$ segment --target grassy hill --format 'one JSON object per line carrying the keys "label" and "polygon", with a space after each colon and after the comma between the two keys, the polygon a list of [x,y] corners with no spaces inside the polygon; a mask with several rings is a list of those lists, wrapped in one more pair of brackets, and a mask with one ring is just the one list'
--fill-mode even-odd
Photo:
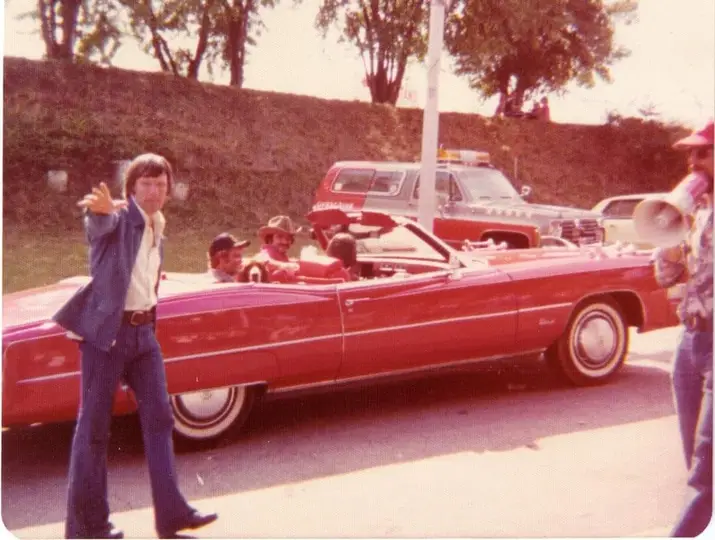
{"label": "grassy hill", "polygon": [[[273,215],[281,212],[300,219],[310,208],[316,186],[333,161],[348,159],[410,160],[420,156],[422,110],[330,100],[205,84],[162,74],[4,58],[4,169],[3,182],[6,274],[16,254],[12,246],[26,246],[31,236],[81,238],[76,201],[93,185],[104,179],[120,193],[113,179],[117,162],[150,150],[167,156],[175,167],[177,177],[191,187],[186,202],[172,201],[166,209],[170,221],[168,234],[195,235],[204,243],[224,228],[250,235]],[[605,196],[629,192],[668,190],[685,171],[684,158],[669,147],[683,129],[632,119],[604,126],[553,124],[452,113],[441,115],[439,140],[447,147],[476,148],[489,151],[496,164],[510,175],[518,159],[518,186],[526,182],[534,188],[534,201],[589,207]],[[46,188],[46,173],[53,168],[68,171],[69,190],[61,195]]]}

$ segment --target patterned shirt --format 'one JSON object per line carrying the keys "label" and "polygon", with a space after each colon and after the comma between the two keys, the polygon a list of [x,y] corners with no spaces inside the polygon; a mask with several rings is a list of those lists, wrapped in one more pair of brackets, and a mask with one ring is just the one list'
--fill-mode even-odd
{"label": "patterned shirt", "polygon": [[678,316],[682,321],[691,316],[699,316],[712,321],[713,315],[713,208],[711,200],[705,199],[693,217],[693,221],[688,238],[683,245],[683,254],[677,262],[668,261],[663,258],[663,250],[659,249],[654,253],[656,279],[662,287],[671,287],[687,278],[679,295],[682,299],[678,308]]}

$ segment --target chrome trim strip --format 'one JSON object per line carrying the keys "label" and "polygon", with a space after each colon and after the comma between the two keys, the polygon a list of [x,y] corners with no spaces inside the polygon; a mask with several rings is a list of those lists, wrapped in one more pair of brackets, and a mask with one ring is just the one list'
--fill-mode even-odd
{"label": "chrome trim strip", "polygon": [[570,302],[565,302],[563,303],[553,304],[542,306],[532,307],[528,308],[524,308],[517,310],[520,312],[530,312],[547,310],[551,309],[564,308],[573,306],[574,304]]}
{"label": "chrome trim strip", "polygon": [[238,384],[218,386],[217,387],[205,388],[183,392],[179,392],[169,393],[169,396],[179,396],[183,395],[196,393],[201,392],[208,392],[217,390],[230,389],[236,387],[246,387],[253,386],[268,385],[268,382],[264,380],[259,380],[250,382]]}
{"label": "chrome trim strip", "polygon": [[16,384],[20,385],[25,384],[35,383],[61,379],[75,376],[80,377],[80,371],[72,371],[74,372],[69,372],[58,374],[42,376],[24,379],[19,380]]}
{"label": "chrome trim strip", "polygon": [[[512,315],[521,312],[530,312],[571,306],[570,302],[520,310],[512,310],[500,312],[460,317],[409,324],[355,331],[293,340],[227,349],[216,351],[164,358],[165,364],[214,356],[218,356],[270,349],[287,346],[298,345],[320,341],[396,331],[444,324],[474,321]],[[78,375],[79,371],[31,378],[18,381],[18,384],[27,384],[33,382],[41,382]],[[342,348],[343,356],[345,353],[345,345],[343,341]],[[64,335],[63,334],[55,334],[52,336]]]}
{"label": "chrome trim strip", "polygon": [[208,352],[167,358],[163,359],[165,363],[183,361],[211,356],[215,356],[231,354],[266,349],[271,349],[291,345],[300,344],[331,339],[338,339],[342,338],[342,334],[333,334],[323,336],[263,344]]}
{"label": "chrome trim strip", "polygon": [[514,354],[502,355],[497,355],[459,360],[451,362],[438,364],[431,364],[427,366],[422,366],[378,373],[374,374],[343,378],[343,379],[328,380],[315,383],[311,383],[274,389],[268,388],[267,392],[271,394],[277,394],[288,392],[297,391],[310,388],[325,387],[333,385],[346,384],[367,380],[390,377],[419,372],[437,370],[450,367],[493,360],[517,358],[523,356],[542,353],[547,349],[543,348],[540,348]]}
{"label": "chrome trim strip", "polygon": [[348,332],[345,332],[345,337],[361,335],[373,333],[378,333],[415,328],[419,328],[427,326],[438,325],[449,323],[465,322],[474,320],[478,320],[516,314],[517,310],[511,310],[509,311],[499,312],[487,314],[474,315],[447,319],[429,321],[417,323],[393,326],[388,327]]}

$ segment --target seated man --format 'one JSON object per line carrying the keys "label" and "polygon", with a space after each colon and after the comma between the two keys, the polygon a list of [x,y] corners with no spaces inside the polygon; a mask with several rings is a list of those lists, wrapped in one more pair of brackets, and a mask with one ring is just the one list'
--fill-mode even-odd
{"label": "seated man", "polygon": [[248,240],[239,241],[232,235],[228,233],[222,233],[215,237],[210,246],[208,251],[209,267],[209,273],[214,280],[221,283],[236,282],[238,274],[242,265],[242,253],[244,248],[251,244]]}
{"label": "seated man", "polygon": [[346,278],[353,281],[359,279],[359,267],[357,261],[357,248],[356,239],[350,234],[341,232],[334,235],[329,242],[326,248],[326,255],[336,258],[342,261],[346,274]]}
{"label": "seated man", "polygon": [[254,260],[265,264],[269,272],[271,281],[294,281],[298,265],[289,259],[288,251],[294,242],[296,230],[289,216],[275,216],[269,220],[268,224],[259,229],[258,236],[262,239],[263,245]]}

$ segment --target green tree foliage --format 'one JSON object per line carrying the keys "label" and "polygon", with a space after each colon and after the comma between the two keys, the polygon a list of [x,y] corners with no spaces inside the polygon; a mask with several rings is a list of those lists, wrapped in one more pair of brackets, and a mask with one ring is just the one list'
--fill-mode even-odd
{"label": "green tree foliage", "polygon": [[341,40],[354,44],[358,49],[365,67],[365,79],[370,91],[373,103],[388,103],[394,105],[397,101],[408,61],[412,59],[424,60],[427,47],[427,25],[429,18],[429,0],[323,0],[316,18],[316,27],[323,32],[323,37],[334,24],[341,32]]}
{"label": "green tree foliage", "polygon": [[230,85],[241,87],[244,81],[243,71],[247,55],[247,46],[255,44],[255,38],[260,32],[262,25],[258,15],[260,8],[274,6],[277,0],[120,0],[129,10],[132,31],[147,53],[152,54],[158,61],[163,71],[197,80],[202,62],[211,76],[217,64],[230,70]]}
{"label": "green tree foliage", "polygon": [[615,45],[613,41],[615,21],[621,18],[628,24],[634,20],[637,8],[637,0],[459,0],[459,5],[448,17],[445,33],[445,41],[449,51],[455,57],[457,74],[467,76],[471,87],[478,91],[483,97],[500,96],[499,112],[507,97],[511,96],[516,106],[521,107],[525,99],[535,94],[561,91],[572,80],[585,87],[593,87],[596,76],[610,83],[609,66],[628,55],[629,51]]}
{"label": "green tree foliage", "polygon": [[244,67],[247,57],[247,47],[254,45],[263,27],[259,14],[261,8],[274,7],[278,0],[38,0],[37,8],[22,15],[39,21],[42,39],[46,43],[46,58],[110,65],[124,38],[130,34],[136,39],[144,51],[156,58],[162,71],[197,80],[201,66],[205,65],[210,76],[218,65],[230,71],[230,85],[241,87],[244,81]]}
{"label": "green tree foliage", "polygon": [[121,20],[122,8],[117,0],[84,0],[79,13],[78,24],[78,39],[75,54],[76,61],[86,63],[95,63],[106,66],[111,65],[112,60],[122,43],[123,33],[121,29]]}
{"label": "green tree foliage", "polygon": [[145,52],[154,56],[158,61],[162,71],[197,80],[202,62],[207,59],[206,68],[212,73],[213,62],[219,53],[218,40],[213,30],[215,17],[220,10],[219,0],[120,0],[128,11],[130,28]]}
{"label": "green tree foliage", "polygon": [[244,68],[247,58],[247,45],[252,46],[256,44],[256,40],[264,26],[258,15],[260,8],[276,6],[276,0],[221,0],[221,8],[216,23],[216,31],[218,39],[221,43],[222,57],[225,66],[229,67],[230,75],[230,80],[229,84],[233,86],[242,87],[244,80]]}
{"label": "green tree foliage", "polygon": [[119,28],[120,5],[117,0],[38,0],[35,9],[22,13],[17,19],[31,19],[38,22],[40,36],[45,46],[45,58],[73,62],[90,62],[109,66],[121,43],[122,33]]}

